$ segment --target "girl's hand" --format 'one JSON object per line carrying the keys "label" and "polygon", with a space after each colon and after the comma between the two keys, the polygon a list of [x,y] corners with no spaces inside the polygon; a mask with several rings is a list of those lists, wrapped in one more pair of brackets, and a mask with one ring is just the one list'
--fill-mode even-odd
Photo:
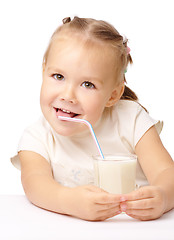
{"label": "girl's hand", "polygon": [[155,186],[147,186],[139,189],[128,194],[122,195],[122,202],[120,205],[121,210],[127,214],[128,215],[136,219],[143,220],[152,220],[160,217],[165,212],[166,206],[166,196],[164,191],[162,188]]}
{"label": "girl's hand", "polygon": [[68,190],[70,194],[71,195],[68,194],[70,198],[66,200],[66,206],[68,206],[66,213],[73,216],[86,220],[95,221],[101,221],[112,217],[121,213],[120,208],[120,201],[121,195],[118,195],[110,194],[99,188],[92,185],[87,185],[85,186],[81,186],[73,188]]}

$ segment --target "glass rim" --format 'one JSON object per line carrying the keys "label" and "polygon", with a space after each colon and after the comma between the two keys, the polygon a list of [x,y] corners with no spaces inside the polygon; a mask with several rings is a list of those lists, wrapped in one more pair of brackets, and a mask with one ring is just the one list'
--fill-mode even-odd
{"label": "glass rim", "polygon": [[[115,154],[104,154],[104,157],[107,157],[103,159],[99,154],[95,155],[92,155],[93,160],[96,161],[111,161],[118,162],[125,161],[123,162],[128,161],[133,161],[137,160],[137,155],[133,154],[125,153],[126,154],[122,153],[119,153]],[[111,159],[113,158],[115,157],[116,159]],[[118,159],[121,157],[123,159]],[[112,158],[110,159],[108,158]]]}

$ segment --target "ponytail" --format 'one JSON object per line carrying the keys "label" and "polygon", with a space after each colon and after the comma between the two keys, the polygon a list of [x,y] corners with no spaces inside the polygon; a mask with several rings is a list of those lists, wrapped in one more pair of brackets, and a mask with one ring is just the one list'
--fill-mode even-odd
{"label": "ponytail", "polygon": [[123,100],[127,100],[138,101],[138,98],[136,94],[134,94],[136,93],[132,91],[129,87],[125,86],[125,88],[123,94],[121,98]]}
{"label": "ponytail", "polygon": [[[132,64],[133,62],[132,58],[130,54],[130,49],[127,45],[128,41],[128,39],[125,39],[123,42],[123,44],[126,50],[126,59],[125,63],[126,67],[123,78],[124,78],[124,82],[126,83],[127,82],[125,76],[126,71],[127,73],[127,68],[128,64]],[[122,96],[121,99],[125,100],[138,101],[138,99],[137,95],[128,87],[126,85]]]}

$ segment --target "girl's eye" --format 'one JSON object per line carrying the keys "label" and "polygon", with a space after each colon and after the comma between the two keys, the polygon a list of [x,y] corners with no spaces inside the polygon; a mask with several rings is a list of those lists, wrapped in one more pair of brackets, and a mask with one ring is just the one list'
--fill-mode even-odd
{"label": "girl's eye", "polygon": [[93,83],[86,81],[82,83],[82,86],[89,89],[94,89],[95,87],[95,85]]}
{"label": "girl's eye", "polygon": [[60,80],[58,81],[64,80],[64,76],[60,74],[53,74],[52,77],[56,80]]}

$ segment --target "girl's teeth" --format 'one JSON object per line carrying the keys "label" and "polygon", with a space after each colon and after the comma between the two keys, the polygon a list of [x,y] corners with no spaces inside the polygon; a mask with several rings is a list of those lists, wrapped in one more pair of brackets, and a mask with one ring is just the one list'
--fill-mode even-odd
{"label": "girl's teeth", "polygon": [[72,113],[69,111],[64,109],[60,109],[64,112],[67,113]]}

